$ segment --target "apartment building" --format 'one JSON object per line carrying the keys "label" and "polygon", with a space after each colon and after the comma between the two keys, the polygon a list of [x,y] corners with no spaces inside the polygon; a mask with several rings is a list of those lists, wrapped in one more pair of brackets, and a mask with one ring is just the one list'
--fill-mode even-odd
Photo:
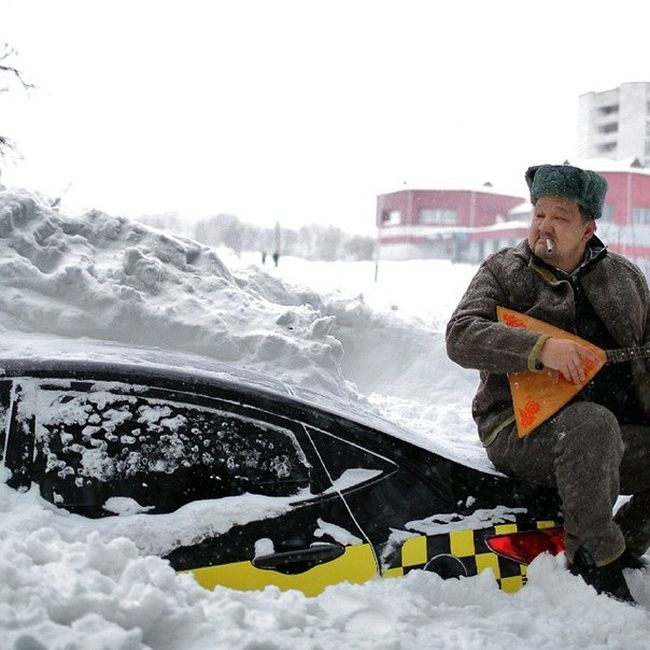
{"label": "apartment building", "polygon": [[643,167],[650,167],[650,83],[646,82],[622,83],[619,87],[601,92],[590,92],[579,96],[577,153],[579,158],[606,158],[614,160],[637,159]]}

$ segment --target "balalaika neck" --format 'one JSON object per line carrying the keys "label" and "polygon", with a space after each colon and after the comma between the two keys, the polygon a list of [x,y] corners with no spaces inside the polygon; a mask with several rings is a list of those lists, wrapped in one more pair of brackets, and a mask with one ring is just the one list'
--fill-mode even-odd
{"label": "balalaika neck", "polygon": [[606,357],[608,363],[617,363],[624,362],[636,359],[646,358],[650,358],[650,345],[639,347],[633,347],[605,350]]}

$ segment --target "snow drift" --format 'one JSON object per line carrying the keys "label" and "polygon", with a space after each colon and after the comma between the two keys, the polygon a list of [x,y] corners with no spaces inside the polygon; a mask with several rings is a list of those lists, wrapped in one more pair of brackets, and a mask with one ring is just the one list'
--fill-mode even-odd
{"label": "snow drift", "polygon": [[[351,407],[359,405],[407,428],[418,443],[439,445],[464,462],[487,465],[468,412],[477,377],[450,364],[444,352],[444,323],[474,269],[436,261],[381,265],[379,283],[373,283],[371,264],[317,264],[283,258],[278,269],[268,269],[171,234],[96,211],[73,217],[56,212],[36,194],[0,188],[0,354],[43,354],[45,349],[78,350],[93,339],[157,350],[186,352],[270,375],[285,383],[329,394]],[[315,599],[269,587],[261,592],[205,591],[188,575],[177,575],[167,563],[154,555],[164,534],[191,535],[191,525],[206,525],[199,507],[161,520],[160,539],[149,539],[145,516],[123,511],[109,535],[101,525],[60,510],[41,499],[36,489],[21,494],[5,486],[6,473],[0,477],[0,649],[22,650],[104,648],[114,650],[234,649],[401,648],[538,648],[545,647],[642,649],[650,637],[650,579],[640,571],[627,573],[630,586],[641,607],[631,607],[598,595],[564,569],[563,558],[542,556],[529,567],[529,584],[513,596],[499,591],[489,572],[467,579],[443,581],[430,573],[412,572],[403,579],[373,580],[362,586],[336,585]],[[238,512],[224,503],[224,517],[237,518]]]}

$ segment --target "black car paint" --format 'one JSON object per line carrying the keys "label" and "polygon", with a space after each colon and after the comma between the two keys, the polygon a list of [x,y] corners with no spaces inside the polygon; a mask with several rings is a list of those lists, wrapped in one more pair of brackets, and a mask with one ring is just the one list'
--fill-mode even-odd
{"label": "black car paint", "polygon": [[[286,573],[298,573],[339,554],[340,542],[324,533],[320,540],[322,548],[314,547],[314,528],[323,519],[370,543],[380,572],[400,564],[399,546],[390,541],[393,531],[412,531],[408,523],[436,515],[469,516],[478,510],[502,507],[527,510],[516,517],[519,527],[535,526],[537,521],[561,521],[557,492],[526,482],[469,467],[358,422],[350,417],[266,388],[175,368],[86,361],[0,359],[3,376],[0,380],[0,425],[0,453],[6,448],[4,463],[11,471],[10,486],[26,490],[33,482],[39,485],[44,498],[54,500],[53,477],[34,453],[34,423],[17,418],[20,391],[11,384],[25,378],[40,379],[47,388],[49,380],[60,391],[60,380],[69,381],[70,391],[83,392],[96,382],[118,382],[142,387],[140,397],[183,403],[196,407],[221,408],[291,430],[306,457],[305,485],[314,497],[298,499],[284,515],[233,526],[227,533],[174,549],[166,557],[177,570],[188,570],[198,566],[250,560],[254,564]],[[187,471],[182,477],[174,476],[147,496],[136,484],[121,487],[137,500],[157,500],[157,512],[171,511],[192,500],[219,497],[206,473]],[[102,506],[106,495],[99,485],[89,485],[82,498],[65,504],[66,509],[92,518],[110,515]],[[471,557],[449,562],[445,553],[436,553],[436,539],[427,539],[433,559],[427,568],[451,575],[476,574],[477,568]],[[378,471],[379,475],[336,492],[331,482],[359,463],[358,456],[364,457],[364,467]],[[275,539],[274,554],[256,557],[255,541],[261,538]],[[477,546],[488,552],[483,539],[494,533],[494,527],[487,525],[474,532]],[[160,501],[165,492],[171,497]]]}

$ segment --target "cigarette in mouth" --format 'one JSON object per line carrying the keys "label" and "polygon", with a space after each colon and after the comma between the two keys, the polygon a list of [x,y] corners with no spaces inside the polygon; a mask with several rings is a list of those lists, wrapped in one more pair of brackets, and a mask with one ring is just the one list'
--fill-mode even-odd
{"label": "cigarette in mouth", "polygon": [[551,240],[549,239],[546,240],[546,244],[547,252],[549,253],[553,252],[553,244]]}

